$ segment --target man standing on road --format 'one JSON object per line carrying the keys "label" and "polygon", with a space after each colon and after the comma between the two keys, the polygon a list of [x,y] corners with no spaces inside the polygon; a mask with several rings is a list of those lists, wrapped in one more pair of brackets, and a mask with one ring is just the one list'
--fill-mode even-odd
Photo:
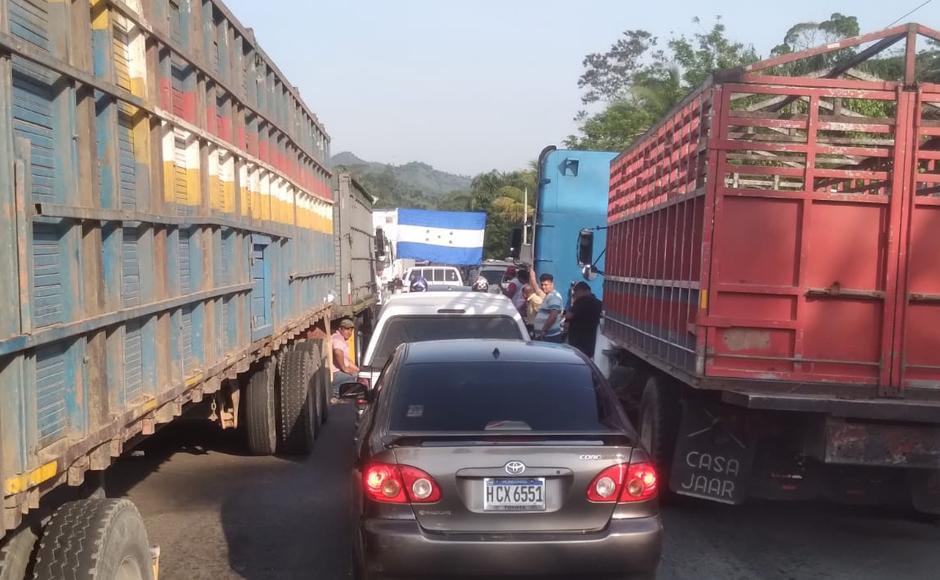
{"label": "man standing on road", "polygon": [[561,328],[563,305],[563,300],[561,296],[555,289],[553,275],[544,272],[539,278],[541,290],[545,294],[534,321],[535,338],[548,342],[563,343],[564,339]]}
{"label": "man standing on road", "polygon": [[580,281],[573,288],[573,302],[569,310],[565,315],[568,331],[568,343],[589,357],[593,357],[595,349],[596,333],[602,313],[602,302],[593,294],[589,285],[585,281]]}
{"label": "man standing on road", "polygon": [[333,373],[332,386],[333,396],[337,397],[340,384],[356,382],[359,369],[350,358],[348,340],[353,335],[355,326],[351,320],[344,318],[339,323],[336,331],[331,338],[331,349],[332,355],[331,360]]}
{"label": "man standing on road", "polygon": [[502,287],[503,294],[511,300],[516,309],[522,312],[525,304],[522,292],[523,283],[515,266],[509,266],[505,272]]}

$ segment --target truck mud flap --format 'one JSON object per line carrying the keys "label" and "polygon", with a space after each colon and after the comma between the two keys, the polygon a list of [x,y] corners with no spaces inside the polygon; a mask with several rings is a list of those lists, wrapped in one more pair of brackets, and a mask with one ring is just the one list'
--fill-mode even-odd
{"label": "truck mud flap", "polygon": [[747,498],[751,467],[753,460],[753,445],[749,444],[743,428],[743,417],[736,414],[728,415],[728,408],[720,408],[687,400],[682,402],[682,413],[670,480],[670,489],[677,494],[731,504],[740,504]]}

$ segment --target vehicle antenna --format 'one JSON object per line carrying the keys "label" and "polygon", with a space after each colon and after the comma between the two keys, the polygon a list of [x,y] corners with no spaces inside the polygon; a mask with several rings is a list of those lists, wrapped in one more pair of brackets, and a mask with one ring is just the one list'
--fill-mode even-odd
{"label": "vehicle antenna", "polygon": [[916,12],[922,8],[933,2],[933,0],[927,0],[911,10],[890,23],[887,27],[890,27]]}

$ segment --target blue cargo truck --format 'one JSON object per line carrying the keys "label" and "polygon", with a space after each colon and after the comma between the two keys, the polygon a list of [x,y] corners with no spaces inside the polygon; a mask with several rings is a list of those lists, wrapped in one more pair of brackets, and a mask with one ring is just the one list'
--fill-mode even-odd
{"label": "blue cargo truck", "polygon": [[593,266],[588,282],[597,297],[602,299],[604,258],[603,251],[606,239],[606,221],[611,161],[617,153],[570,150],[559,150],[551,146],[542,151],[538,160],[538,191],[534,233],[532,261],[538,274],[548,272],[554,276],[557,288],[564,296],[575,283],[585,279],[583,269],[578,263],[590,258],[587,266]]}
{"label": "blue cargo truck", "polygon": [[335,287],[333,220],[327,132],[247,30],[218,0],[1,0],[0,5],[0,355],[0,480],[3,486],[0,559],[0,580],[23,580],[28,568],[38,580],[77,578],[150,580],[155,574],[147,533],[131,502],[104,498],[100,474],[139,440],[190,409],[228,428],[242,429],[251,453],[308,453],[325,412],[329,371],[322,339],[329,334],[330,296]]}

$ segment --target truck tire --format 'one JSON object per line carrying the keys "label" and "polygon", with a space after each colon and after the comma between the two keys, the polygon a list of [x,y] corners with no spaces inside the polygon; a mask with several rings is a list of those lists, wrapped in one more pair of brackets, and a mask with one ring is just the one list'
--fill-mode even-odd
{"label": "truck tire", "polygon": [[33,580],[153,580],[153,567],[148,536],[139,512],[132,502],[126,499],[89,499],[64,504],[54,514],[43,530],[34,567]]}
{"label": "truck tire", "polygon": [[312,362],[308,352],[305,348],[290,347],[279,360],[278,399],[278,446],[281,454],[302,456],[310,454],[319,427],[317,413],[317,394],[312,387]]}
{"label": "truck tire", "polygon": [[329,416],[332,395],[331,384],[331,374],[329,366],[323,365],[317,370],[321,408],[321,421],[323,424],[327,423]]}
{"label": "truck tire", "polygon": [[317,372],[319,383],[321,421],[324,425],[328,420],[330,411],[332,393],[331,388],[332,375],[330,361],[329,345],[327,341],[318,338],[317,340],[311,341],[316,347],[315,351],[319,365]]}
{"label": "truck tire", "polygon": [[276,452],[277,434],[276,416],[275,377],[275,366],[267,359],[250,377],[244,399],[245,411],[245,425],[247,436],[248,450],[255,455],[270,455]]}
{"label": "truck tire", "polygon": [[636,364],[619,364],[611,368],[609,382],[629,417],[635,424],[639,424],[639,411],[643,393],[649,374],[647,370]]}
{"label": "truck tire", "polygon": [[640,403],[639,420],[640,441],[650,456],[663,483],[660,489],[661,496],[668,491],[669,478],[679,425],[680,411],[678,388],[672,381],[658,374],[653,374],[647,378]]}
{"label": "truck tire", "polygon": [[37,538],[34,532],[29,528],[24,528],[9,538],[0,550],[0,580],[26,580],[26,574],[36,546]]}
{"label": "truck tire", "polygon": [[[317,416],[320,424],[326,423],[328,417],[330,401],[330,396],[329,389],[330,383],[329,376],[324,384],[322,375],[324,367],[328,369],[328,364],[324,350],[326,343],[321,339],[309,339],[297,342],[297,347],[305,350],[311,356],[313,377],[312,384],[312,389],[315,394],[317,402]],[[319,437],[319,430],[317,434]]]}

